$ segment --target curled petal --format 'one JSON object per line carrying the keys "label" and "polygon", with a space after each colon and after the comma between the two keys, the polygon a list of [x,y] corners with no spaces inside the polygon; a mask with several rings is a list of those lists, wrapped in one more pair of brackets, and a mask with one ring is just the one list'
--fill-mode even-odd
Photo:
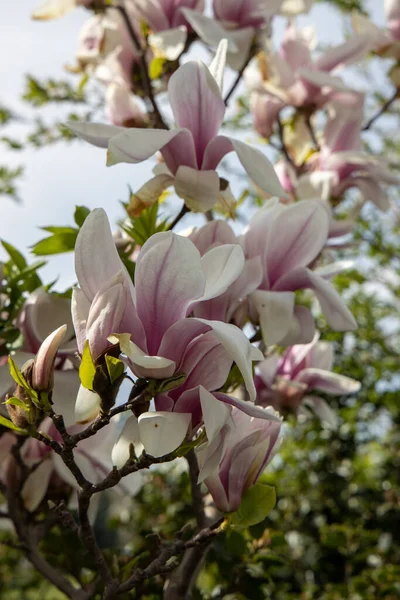
{"label": "curled petal", "polygon": [[140,439],[147,453],[155,457],[163,456],[172,452],[180,446],[186,437],[191,418],[191,414],[182,413],[160,412],[149,412],[141,414],[138,420],[140,435]]}
{"label": "curled petal", "polygon": [[112,125],[108,125],[97,123],[90,123],[70,121],[66,123],[67,127],[79,137],[93,145],[103,148],[107,148],[112,137],[124,132],[125,128]]}
{"label": "curled petal", "polygon": [[100,409],[101,400],[98,394],[87,389],[81,385],[78,392],[75,405],[75,417],[76,423],[85,424],[94,420],[99,413]]}

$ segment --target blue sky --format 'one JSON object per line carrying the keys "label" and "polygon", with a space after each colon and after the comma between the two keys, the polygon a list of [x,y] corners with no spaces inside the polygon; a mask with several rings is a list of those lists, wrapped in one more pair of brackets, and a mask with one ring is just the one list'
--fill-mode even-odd
{"label": "blue sky", "polygon": [[[37,227],[41,225],[64,225],[71,222],[75,204],[82,204],[92,208],[101,206],[106,209],[111,221],[115,223],[122,215],[118,200],[126,199],[128,183],[136,190],[150,177],[152,164],[138,166],[120,165],[110,168],[105,168],[105,155],[103,151],[77,141],[68,145],[59,144],[39,151],[29,150],[19,153],[11,153],[1,148],[0,163],[25,164],[25,174],[20,187],[22,203],[18,205],[7,199],[0,198],[2,205],[2,217],[0,221],[0,237],[25,250],[43,236]],[[72,64],[79,30],[89,14],[81,8],[59,20],[45,23],[31,22],[30,15],[40,0],[21,0],[17,2],[7,2],[3,8],[0,29],[2,48],[0,55],[0,101],[22,115],[27,114],[27,107],[18,100],[22,90],[24,74],[31,74],[39,78],[51,77],[60,78],[65,77],[64,64]],[[315,24],[322,45],[338,44],[343,38],[343,20],[336,11],[317,4],[308,17],[302,17],[299,24]],[[49,265],[41,271],[48,281],[60,276],[59,289],[74,282],[72,254],[50,259]],[[382,0],[370,0],[369,5],[376,23],[383,24]],[[283,18],[275,21],[274,37],[279,38],[284,26]],[[43,117],[57,115],[54,111],[42,110]]]}

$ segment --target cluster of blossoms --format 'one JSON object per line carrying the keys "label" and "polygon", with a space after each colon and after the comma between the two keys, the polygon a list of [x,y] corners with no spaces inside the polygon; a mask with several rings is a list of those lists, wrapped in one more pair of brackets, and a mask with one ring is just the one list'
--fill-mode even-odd
{"label": "cluster of blossoms", "polygon": [[[337,221],[332,210],[350,187],[360,191],[357,210],[369,199],[384,211],[390,206],[384,185],[398,183],[385,164],[363,151],[361,135],[364,113],[364,95],[348,87],[336,72],[373,51],[398,59],[400,2],[386,2],[389,29],[383,32],[362,18],[356,19],[358,35],[314,59],[312,35],[289,22],[279,51],[274,52],[268,39],[273,14],[292,15],[309,10],[311,3],[286,0],[213,0],[213,16],[206,15],[203,0],[129,0],[121,7],[90,1],[57,1],[38,11],[35,18],[59,16],[77,4],[96,10],[81,32],[77,57],[78,68],[106,83],[106,113],[112,124],[70,122],[69,127],[83,139],[107,151],[107,164],[140,163],[160,152],[154,176],[132,196],[128,213],[136,218],[171,186],[184,203],[186,212],[208,213],[219,206],[232,207],[237,202],[226,178],[221,175],[221,161],[233,151],[264,202],[240,234],[222,219],[214,219],[185,236],[168,229],[151,235],[143,245],[134,249],[134,277],[121,258],[104,209],[93,209],[80,229],[75,248],[75,270],[78,283],[69,301],[38,289],[25,303],[19,323],[26,345],[13,357],[22,375],[16,390],[6,364],[0,367],[3,395],[13,394],[7,405],[14,425],[25,433],[35,433],[22,447],[22,458],[28,466],[37,465],[23,485],[22,492],[27,508],[33,512],[60,481],[70,491],[79,486],[54,448],[64,440],[52,417],[62,415],[68,436],[83,434],[74,451],[75,461],[92,482],[114,466],[122,470],[142,452],[155,458],[195,450],[199,466],[199,484],[204,482],[219,511],[236,512],[246,491],[255,484],[277,449],[285,413],[315,414],[333,428],[338,423],[326,400],[313,393],[344,394],[357,392],[360,383],[333,372],[333,347],[320,340],[315,324],[316,302],[332,331],[353,331],[357,325],[331,280],[345,265],[330,261],[332,240],[351,232],[355,217]],[[223,88],[225,63],[239,71],[253,59],[246,74],[255,129],[266,140],[279,133],[284,156],[274,168],[264,152],[242,141],[220,133],[226,110]],[[8,432],[0,438],[1,478],[9,486],[18,485],[20,468],[10,452],[17,434]],[[197,37],[217,52],[209,67],[199,61],[178,62]],[[175,126],[167,127],[154,98],[167,90]],[[121,383],[132,379],[136,393],[125,404],[129,417],[121,420]],[[156,86],[142,69],[158,61],[163,66]],[[317,116],[325,115],[323,132],[316,134]],[[94,436],[85,435],[87,424],[94,426]],[[137,477],[123,489],[136,489]]]}

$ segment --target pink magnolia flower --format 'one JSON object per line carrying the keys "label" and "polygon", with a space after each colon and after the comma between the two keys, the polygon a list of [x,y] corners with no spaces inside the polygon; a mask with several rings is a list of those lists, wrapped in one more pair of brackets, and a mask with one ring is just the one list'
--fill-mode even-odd
{"label": "pink magnolia flower", "polygon": [[250,312],[253,321],[260,323],[264,341],[269,345],[279,343],[283,344],[304,343],[311,341],[315,331],[313,319],[309,310],[295,304],[295,291],[302,289],[311,289],[317,297],[323,312],[329,324],[334,330],[343,331],[356,328],[354,319],[333,287],[322,275],[309,268],[321,252],[327,241],[329,226],[327,211],[317,201],[305,201],[286,206],[272,198],[264,208],[255,214],[244,237],[243,245],[246,258],[261,257],[263,272],[263,278],[258,290],[250,296],[251,307]]}
{"label": "pink magnolia flower", "polygon": [[[75,251],[75,268],[80,288],[75,288],[73,296],[73,316],[80,352],[87,339],[94,359],[112,343],[118,342],[123,353],[128,357],[130,367],[138,377],[161,379],[167,379],[178,373],[186,373],[185,383],[174,390],[156,397],[157,411],[164,412],[194,413],[195,409],[189,410],[191,404],[198,406],[198,395],[191,391],[201,385],[210,390],[216,390],[224,384],[234,360],[241,371],[251,399],[256,397],[251,368],[252,360],[260,360],[261,354],[251,346],[243,332],[235,326],[217,321],[191,318],[187,318],[199,302],[216,297],[224,293],[243,271],[244,259],[241,248],[236,244],[227,244],[213,248],[202,257],[190,240],[170,232],[155,234],[145,243],[137,257],[134,287],[118,255],[105,212],[98,208],[89,215],[79,233]],[[89,412],[93,419],[93,405]]]}
{"label": "pink magnolia flower", "polygon": [[353,13],[353,28],[359,34],[363,34],[369,37],[370,41],[370,48],[385,57],[400,59],[400,4],[399,0],[384,0],[384,9],[386,20],[386,29],[381,29],[366,17],[360,13]]}
{"label": "pink magnolia flower", "polygon": [[162,177],[164,187],[174,184],[177,195],[184,199],[189,208],[195,211],[207,211],[215,205],[220,195],[220,179],[216,170],[222,159],[229,153],[234,151],[251,179],[262,189],[271,194],[284,194],[271,164],[262,152],[241,141],[217,134],[224,120],[225,106],[221,93],[222,80],[225,58],[226,44],[222,43],[209,70],[202,62],[188,62],[181,66],[170,79],[168,93],[177,128],[170,130],[144,129],[126,129],[98,124],[82,123],[69,123],[69,127],[82,138],[99,147],[108,147],[107,164],[112,165],[122,162],[139,163],[151,157],[155,152],[160,151],[168,169],[167,173],[159,174],[148,184],[152,186]]}
{"label": "pink magnolia flower", "polygon": [[263,101],[265,109],[271,108],[275,114],[281,102],[280,108],[289,105],[297,107],[321,107],[329,98],[332,90],[348,91],[347,87],[335,74],[337,69],[357,61],[368,51],[368,36],[356,36],[341,45],[331,48],[314,61],[311,52],[314,42],[309,29],[298,30],[292,23],[286,30],[282,44],[278,53],[267,52],[258,69],[254,65],[247,78],[249,86],[260,95],[271,95],[276,99],[272,105],[258,96],[252,102],[257,111],[255,118],[258,123],[264,121],[260,115]]}
{"label": "pink magnolia flower", "polygon": [[322,420],[334,427],[336,426],[336,416],[324,400],[313,392],[318,391],[334,395],[343,395],[357,392],[361,386],[359,382],[343,375],[332,372],[334,359],[333,344],[320,341],[317,333],[312,342],[306,345],[296,345],[286,350],[282,356],[273,354],[257,365],[256,373],[257,403],[265,406],[270,405],[278,411],[290,410],[295,413],[302,412],[307,414],[309,407]]}
{"label": "pink magnolia flower", "polygon": [[187,38],[188,27],[190,27],[182,9],[188,8],[194,12],[202,13],[205,6],[205,0],[134,0],[133,7],[136,19],[140,22],[144,22],[149,28],[151,32],[148,38],[148,42],[153,51],[155,56],[165,58],[172,61],[177,59],[184,49]]}
{"label": "pink magnolia flower", "polygon": [[228,55],[228,64],[236,70],[240,70],[248,58],[252,43],[256,41],[257,35],[260,30],[265,30],[273,15],[278,13],[281,7],[282,0],[213,0],[214,19],[187,9],[183,11],[187,19],[200,38],[206,43],[212,46],[217,46],[223,38],[229,41]]}
{"label": "pink magnolia flower", "polygon": [[[208,437],[210,430],[214,435],[214,439],[198,449],[197,453],[200,469],[199,481],[204,481],[212,497],[217,508],[223,512],[232,512],[238,509],[245,491],[256,483],[276,450],[281,424],[279,420],[271,421],[267,410],[264,415],[260,412],[255,416],[251,416],[234,407],[229,410],[229,418],[218,421],[214,417],[210,424],[206,422],[206,429]],[[210,414],[214,414],[216,402],[209,398]]]}
{"label": "pink magnolia flower", "polygon": [[[263,274],[261,259],[258,255],[245,261],[243,270],[235,282],[231,284],[225,292],[216,298],[201,302],[194,310],[193,314],[197,317],[236,323],[239,327],[243,326],[248,312],[247,303],[248,296],[258,288],[262,280]],[[224,244],[239,244],[239,241],[229,225],[225,221],[215,220],[202,227],[193,231],[189,237],[202,255],[206,254],[209,250]]]}
{"label": "pink magnolia flower", "polygon": [[389,207],[389,201],[385,190],[381,184],[399,184],[400,178],[391,173],[383,161],[374,157],[362,150],[361,128],[364,110],[364,94],[354,92],[333,94],[328,106],[330,117],[326,125],[319,153],[312,156],[308,163],[309,171],[328,173],[331,178],[331,196],[340,197],[347,189],[355,187],[359,189],[364,202],[369,200],[375,203],[378,208],[386,211]]}

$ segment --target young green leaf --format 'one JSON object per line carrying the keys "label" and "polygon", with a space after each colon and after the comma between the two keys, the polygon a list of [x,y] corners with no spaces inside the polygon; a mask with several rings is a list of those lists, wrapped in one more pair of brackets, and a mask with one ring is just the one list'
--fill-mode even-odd
{"label": "young green leaf", "polygon": [[0,415],[0,425],[1,425],[8,428],[21,434],[28,435],[28,431],[17,426],[10,420]]}
{"label": "young green leaf", "polygon": [[81,364],[79,368],[79,374],[80,380],[82,384],[86,389],[93,390],[93,383],[96,372],[96,368],[91,355],[88,341],[86,341],[84,349],[82,355],[82,359]]}
{"label": "young green leaf", "polygon": [[123,374],[125,370],[125,366],[123,362],[119,359],[109,355],[106,355],[105,358],[107,369],[110,379],[111,383],[113,384],[120,379]]}
{"label": "young green leaf", "polygon": [[274,487],[260,483],[257,483],[251,487],[244,493],[241,504],[236,512],[227,515],[228,522],[232,526],[241,528],[245,528],[259,523],[267,517],[274,507],[276,502],[276,495]]}

